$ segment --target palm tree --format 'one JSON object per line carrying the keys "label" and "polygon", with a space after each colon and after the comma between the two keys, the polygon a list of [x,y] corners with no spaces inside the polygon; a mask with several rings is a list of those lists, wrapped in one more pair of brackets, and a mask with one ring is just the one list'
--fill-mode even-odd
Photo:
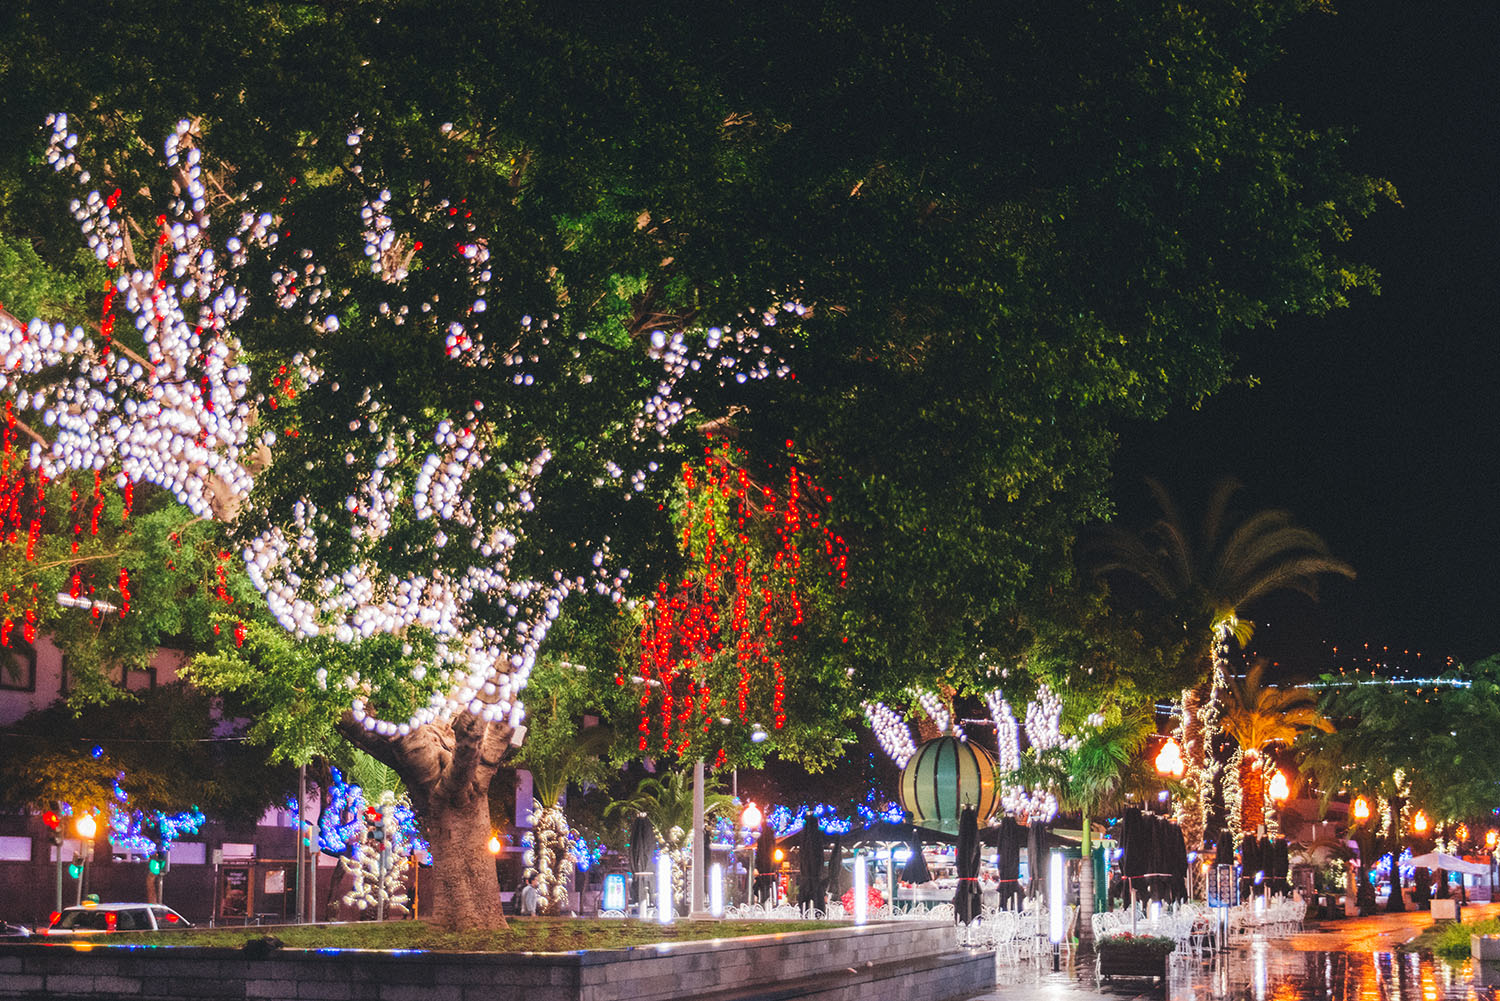
{"label": "palm tree", "polygon": [[567,905],[574,869],[571,840],[572,830],[560,803],[569,783],[598,776],[602,760],[615,735],[606,727],[595,725],[565,741],[528,745],[527,751],[517,761],[532,774],[534,807],[531,818],[532,830],[531,864],[540,876],[539,913],[558,913]]}
{"label": "palm tree", "polygon": [[[629,798],[611,802],[605,809],[605,818],[627,818],[636,814],[643,814],[651,824],[664,851],[668,853],[672,863],[674,897],[679,903],[686,898],[686,878],[693,820],[693,776],[691,771],[683,770],[666,774],[665,779],[650,777],[643,779]],[[705,778],[704,816],[708,818],[730,810],[732,801],[712,775]]]}
{"label": "palm tree", "polygon": [[1178,815],[1190,843],[1200,842],[1221,766],[1212,753],[1223,713],[1220,695],[1228,679],[1228,659],[1232,642],[1244,647],[1253,633],[1253,622],[1242,613],[1257,600],[1277,591],[1294,590],[1316,599],[1318,577],[1331,573],[1353,578],[1352,567],[1331,555],[1320,536],[1295,524],[1289,511],[1269,508],[1240,518],[1231,513],[1230,503],[1241,488],[1238,482],[1227,477],[1215,486],[1198,533],[1192,533],[1164,486],[1153,478],[1146,481],[1162,511],[1161,517],[1141,535],[1110,526],[1100,531],[1084,546],[1093,556],[1097,575],[1124,574],[1143,582],[1188,629],[1203,629],[1210,666],[1205,691],[1185,690],[1183,736],[1190,769],[1186,784],[1199,799],[1199,809]]}
{"label": "palm tree", "polygon": [[1292,745],[1303,732],[1315,728],[1327,731],[1332,727],[1318,712],[1316,696],[1310,688],[1295,686],[1267,686],[1262,682],[1268,662],[1257,657],[1243,678],[1226,678],[1224,732],[1236,740],[1243,752],[1239,773],[1241,796],[1241,829],[1252,832],[1263,821],[1267,784],[1276,760],[1264,752],[1273,745]]}
{"label": "palm tree", "polygon": [[1117,803],[1129,780],[1131,769],[1142,765],[1142,751],[1155,727],[1154,716],[1141,707],[1116,710],[1104,719],[1093,717],[1089,726],[1073,740],[1029,758],[1013,775],[1027,787],[1050,789],[1057,798],[1061,811],[1080,813],[1082,832],[1082,861],[1079,884],[1080,900],[1078,935],[1081,949],[1092,948],[1093,938],[1094,888],[1092,860],[1092,820]]}

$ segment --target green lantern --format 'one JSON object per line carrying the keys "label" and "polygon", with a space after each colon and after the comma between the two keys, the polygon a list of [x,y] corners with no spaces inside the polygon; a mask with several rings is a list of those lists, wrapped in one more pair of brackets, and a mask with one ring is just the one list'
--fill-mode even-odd
{"label": "green lantern", "polygon": [[981,826],[993,816],[998,805],[997,766],[994,758],[982,747],[951,735],[926,741],[909,760],[902,770],[898,792],[900,804],[917,824],[951,833],[957,833],[960,809],[966,805],[975,806]]}

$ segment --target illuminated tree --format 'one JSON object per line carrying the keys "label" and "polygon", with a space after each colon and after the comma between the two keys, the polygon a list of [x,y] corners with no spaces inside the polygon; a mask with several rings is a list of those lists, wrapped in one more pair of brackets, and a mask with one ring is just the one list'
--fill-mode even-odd
{"label": "illuminated tree", "polygon": [[1197,845],[1221,826],[1238,826],[1240,810],[1225,811],[1225,801],[1237,798],[1238,768],[1228,769],[1220,739],[1224,710],[1223,693],[1229,679],[1229,659],[1234,644],[1244,647],[1255,626],[1243,613],[1260,598],[1280,590],[1295,590],[1315,599],[1318,576],[1331,573],[1353,577],[1353,569],[1331,555],[1321,537],[1295,524],[1289,511],[1273,508],[1238,517],[1229,507],[1241,485],[1229,478],[1215,486],[1199,530],[1193,532],[1160,482],[1147,480],[1162,516],[1142,535],[1111,526],[1091,539],[1096,573],[1106,575],[1118,573],[1141,581],[1186,628],[1207,628],[1206,681],[1183,693],[1180,739],[1188,760],[1187,793],[1176,812],[1189,844]]}
{"label": "illuminated tree", "polygon": [[1270,687],[1263,682],[1267,661],[1256,658],[1243,678],[1228,677],[1225,695],[1224,732],[1235,740],[1243,753],[1238,777],[1241,794],[1240,829],[1251,833],[1264,821],[1268,782],[1277,762],[1267,751],[1274,745],[1292,746],[1303,732],[1310,728],[1329,729],[1329,724],[1318,713],[1316,692],[1308,687],[1290,684]]}

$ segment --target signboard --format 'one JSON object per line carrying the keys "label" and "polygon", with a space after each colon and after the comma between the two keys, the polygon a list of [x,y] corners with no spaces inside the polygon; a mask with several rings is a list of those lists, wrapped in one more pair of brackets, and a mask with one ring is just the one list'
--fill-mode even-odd
{"label": "signboard", "polygon": [[1239,903],[1238,889],[1238,881],[1235,876],[1234,867],[1229,865],[1214,865],[1209,874],[1208,896],[1211,906],[1228,907]]}
{"label": "signboard", "polygon": [[602,902],[602,909],[608,911],[624,911],[626,906],[626,882],[624,874],[617,873],[605,875]]}
{"label": "signboard", "polygon": [[286,869],[271,869],[265,873],[264,890],[265,895],[282,894],[286,893]]}
{"label": "signboard", "polygon": [[220,917],[229,918],[245,918],[251,913],[253,889],[250,866],[232,866],[221,869]]}

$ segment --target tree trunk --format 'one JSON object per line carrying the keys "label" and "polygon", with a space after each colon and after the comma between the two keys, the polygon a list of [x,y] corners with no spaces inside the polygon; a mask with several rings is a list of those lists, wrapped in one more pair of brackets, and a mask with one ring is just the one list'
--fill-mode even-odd
{"label": "tree trunk", "polygon": [[[1265,817],[1266,767],[1270,759],[1262,755],[1255,749],[1246,749],[1239,767],[1241,799],[1240,822],[1241,830],[1246,834],[1254,834],[1260,825],[1267,822]],[[1271,834],[1268,824],[1268,837]]]}
{"label": "tree trunk", "polygon": [[1202,722],[1200,716],[1205,688],[1201,686],[1193,689],[1185,689],[1182,694],[1183,718],[1181,729],[1183,754],[1187,766],[1183,782],[1189,793],[1175,798],[1174,809],[1176,819],[1183,832],[1186,845],[1190,851],[1205,848],[1205,834],[1201,806],[1203,791],[1201,787],[1202,770],[1205,762]]}
{"label": "tree trunk", "polygon": [[1041,854],[1040,843],[1040,831],[1044,826],[1033,820],[1027,827],[1027,844],[1029,880],[1027,890],[1027,898],[1033,898],[1042,893],[1045,882],[1045,878],[1040,875]]}
{"label": "tree trunk", "polygon": [[1089,952],[1093,950],[1094,940],[1092,928],[1092,917],[1094,913],[1094,869],[1092,862],[1091,822],[1087,812],[1082,815],[1081,864],[1079,877],[1080,897],[1077,925],[1077,934],[1080,952]]}
{"label": "tree trunk", "polygon": [[448,721],[429,723],[404,736],[381,736],[365,729],[349,714],[340,722],[340,730],[350,741],[396,771],[406,786],[421,828],[431,847],[433,861],[428,892],[433,902],[433,924],[451,931],[505,927],[495,862],[486,847],[492,831],[487,788],[510,745],[511,728],[503,722],[493,721],[465,712]]}
{"label": "tree trunk", "polygon": [[1390,801],[1390,840],[1389,851],[1392,857],[1390,892],[1385,910],[1389,912],[1404,912],[1406,908],[1402,890],[1399,863],[1401,851],[1401,816],[1404,806],[1404,800],[1398,797]]}

